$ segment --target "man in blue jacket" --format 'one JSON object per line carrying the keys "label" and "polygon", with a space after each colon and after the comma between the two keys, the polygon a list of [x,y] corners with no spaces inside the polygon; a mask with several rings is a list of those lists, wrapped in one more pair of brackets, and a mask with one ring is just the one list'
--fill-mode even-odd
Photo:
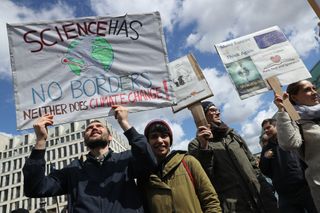
{"label": "man in blue jacket", "polygon": [[46,163],[44,158],[46,145],[46,141],[48,134],[46,127],[53,124],[53,115],[46,115],[42,117],[34,124],[34,128],[36,136],[36,144],[25,164],[23,169],[24,179],[24,191],[27,197],[47,197],[61,195],[68,195],[68,212],[120,212],[131,213],[143,212],[142,201],[135,183],[134,178],[156,168],[157,164],[153,153],[144,136],[138,133],[128,122],[128,113],[127,109],[121,106],[114,106],[115,116],[131,146],[131,150],[126,151],[119,153],[115,153],[110,149],[109,144],[112,139],[110,132],[105,125],[96,120],[90,123],[87,127],[84,133],[84,141],[89,150],[85,160],[75,160],[63,169],[53,171],[49,175],[45,176],[45,167]]}
{"label": "man in blue jacket", "polygon": [[278,143],[277,138],[276,119],[265,119],[261,124],[268,142],[263,146],[261,154],[259,166],[263,174],[271,178],[274,187],[279,196],[279,208],[280,212],[301,213],[316,213],[317,211],[315,207],[311,196],[310,191],[304,176],[304,165],[295,152],[291,151],[285,151],[281,149]]}

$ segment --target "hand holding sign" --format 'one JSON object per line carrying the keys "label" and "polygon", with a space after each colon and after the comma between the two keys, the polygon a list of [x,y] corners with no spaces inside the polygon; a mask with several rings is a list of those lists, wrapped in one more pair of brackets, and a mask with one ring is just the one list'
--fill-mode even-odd
{"label": "hand holding sign", "polygon": [[292,120],[296,121],[300,119],[300,117],[298,113],[296,111],[293,106],[290,102],[288,98],[288,94],[283,94],[279,80],[278,81],[277,77],[271,77],[267,79],[267,81],[275,93],[275,104],[277,105],[278,109],[283,110],[283,108],[285,109],[291,118]]}

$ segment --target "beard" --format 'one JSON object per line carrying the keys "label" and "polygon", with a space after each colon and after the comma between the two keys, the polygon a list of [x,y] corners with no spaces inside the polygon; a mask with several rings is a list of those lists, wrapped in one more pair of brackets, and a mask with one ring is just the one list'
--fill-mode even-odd
{"label": "beard", "polygon": [[110,142],[107,138],[107,135],[103,134],[105,135],[101,135],[101,137],[95,139],[85,138],[85,141],[84,142],[87,147],[91,150],[97,148],[104,148],[110,144]]}

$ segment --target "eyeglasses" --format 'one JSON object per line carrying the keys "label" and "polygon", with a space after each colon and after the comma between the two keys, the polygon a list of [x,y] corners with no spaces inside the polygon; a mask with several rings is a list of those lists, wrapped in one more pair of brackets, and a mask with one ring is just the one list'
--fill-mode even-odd
{"label": "eyeglasses", "polygon": [[220,110],[217,108],[209,108],[208,111],[214,114],[216,114],[220,113]]}

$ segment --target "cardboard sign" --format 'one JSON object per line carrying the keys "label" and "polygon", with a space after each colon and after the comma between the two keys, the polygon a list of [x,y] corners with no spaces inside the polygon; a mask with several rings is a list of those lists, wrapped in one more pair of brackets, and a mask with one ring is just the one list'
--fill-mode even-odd
{"label": "cardboard sign", "polygon": [[173,84],[173,90],[176,96],[176,105],[172,106],[173,112],[177,112],[193,104],[209,97],[214,96],[201,70],[194,57],[190,54],[173,61],[168,64],[170,73],[171,73]]}
{"label": "cardboard sign", "polygon": [[279,27],[275,26],[270,28],[251,34],[215,45],[217,51],[231,79],[234,84],[241,99],[245,99],[254,95],[259,94],[268,90],[266,79],[276,75],[282,85],[286,85],[295,82],[312,77],[295,50],[289,42]]}
{"label": "cardboard sign", "polygon": [[34,120],[43,115],[49,113],[55,115],[55,124],[87,119],[97,117],[112,115],[111,106],[120,104],[126,106],[132,112],[171,106],[174,101],[167,64],[167,55],[162,28],[160,14],[157,12],[147,14],[129,15],[117,17],[92,17],[69,20],[46,22],[40,22],[20,24],[8,24],[7,27],[14,84],[17,124],[17,129],[24,129],[32,127]]}

